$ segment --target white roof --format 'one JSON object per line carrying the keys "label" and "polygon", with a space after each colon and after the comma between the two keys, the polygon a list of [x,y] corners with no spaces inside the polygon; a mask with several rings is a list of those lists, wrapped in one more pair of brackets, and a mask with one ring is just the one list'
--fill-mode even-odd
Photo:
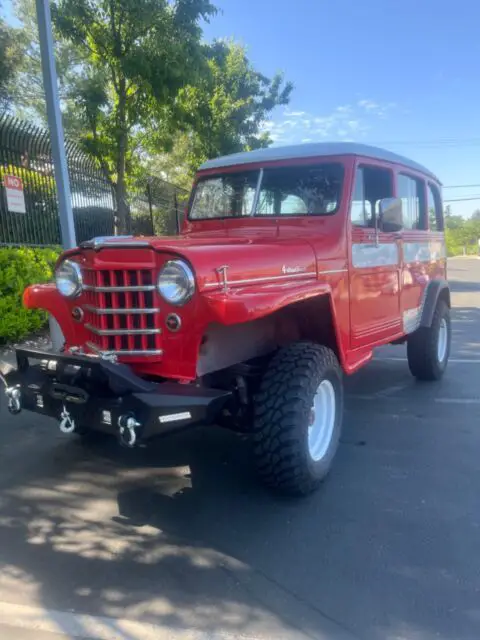
{"label": "white roof", "polygon": [[200,170],[220,168],[243,164],[270,162],[280,160],[314,157],[344,155],[352,155],[368,157],[402,165],[424,173],[439,182],[435,175],[423,166],[407,158],[384,149],[358,143],[342,142],[330,142],[326,143],[311,143],[280,147],[272,147],[246,152],[237,153],[209,160],[200,166]]}

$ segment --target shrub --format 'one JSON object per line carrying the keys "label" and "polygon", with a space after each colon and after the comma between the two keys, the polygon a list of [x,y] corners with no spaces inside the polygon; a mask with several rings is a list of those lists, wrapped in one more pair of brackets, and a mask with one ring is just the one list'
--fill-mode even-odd
{"label": "shrub", "polygon": [[0,247],[0,344],[4,344],[10,341],[20,339],[43,327],[47,320],[47,314],[42,311],[25,309],[22,305],[22,297],[24,289],[31,284],[48,282],[52,279],[54,265],[61,250],[53,248],[18,248]]}

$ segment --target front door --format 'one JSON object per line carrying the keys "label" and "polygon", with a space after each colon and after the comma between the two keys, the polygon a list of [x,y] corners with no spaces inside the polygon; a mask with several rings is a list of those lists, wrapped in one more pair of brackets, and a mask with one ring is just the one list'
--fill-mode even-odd
{"label": "front door", "polygon": [[402,332],[402,324],[400,311],[401,235],[397,233],[376,232],[375,221],[378,216],[379,201],[384,198],[393,197],[393,172],[383,167],[369,164],[361,164],[357,169],[351,211],[350,280],[350,299],[351,349],[359,348],[398,337]]}

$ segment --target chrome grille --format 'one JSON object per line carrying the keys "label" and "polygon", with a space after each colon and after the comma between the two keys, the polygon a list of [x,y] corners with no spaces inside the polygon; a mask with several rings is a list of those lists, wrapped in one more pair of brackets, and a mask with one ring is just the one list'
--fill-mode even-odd
{"label": "chrome grille", "polygon": [[94,351],[106,351],[121,355],[162,355],[161,330],[159,323],[156,288],[153,281],[153,272],[148,269],[105,270],[101,269],[83,268],[84,287],[86,302],[83,306],[85,314],[85,327],[91,337],[87,345]]}

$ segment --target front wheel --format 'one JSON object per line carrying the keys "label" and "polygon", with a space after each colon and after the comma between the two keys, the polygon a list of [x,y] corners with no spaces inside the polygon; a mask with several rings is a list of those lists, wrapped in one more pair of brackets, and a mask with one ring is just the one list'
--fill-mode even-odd
{"label": "front wheel", "polygon": [[339,443],[343,416],[343,391],[342,374],[337,358],[331,349],[311,343],[299,342],[279,350],[269,363],[254,402],[254,418],[255,456],[258,473],[265,484],[287,494],[305,495],[314,490],[329,472]]}
{"label": "front wheel", "polygon": [[408,337],[407,346],[407,354],[409,367],[413,376],[420,380],[429,381],[439,380],[443,375],[447,365],[450,352],[451,336],[450,310],[445,301],[439,299],[430,327],[421,327]]}

